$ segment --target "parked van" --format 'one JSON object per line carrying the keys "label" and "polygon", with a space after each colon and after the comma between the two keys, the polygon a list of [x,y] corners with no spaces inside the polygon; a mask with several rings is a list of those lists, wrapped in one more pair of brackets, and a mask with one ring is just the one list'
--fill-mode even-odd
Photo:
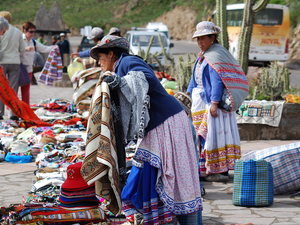
{"label": "parked van", "polygon": [[[134,29],[126,32],[125,37],[129,41],[130,47],[130,53],[135,55],[139,55],[139,51],[147,51],[149,47],[151,39],[153,36],[153,40],[149,53],[155,55],[153,54],[162,53],[158,56],[158,58],[163,66],[167,63],[165,56],[162,54],[163,50],[162,45],[163,47],[167,54],[170,54],[170,47],[172,47],[172,45],[170,44],[168,39],[164,33],[157,31],[151,31],[144,28],[132,28]],[[161,37],[162,47],[159,40],[159,36]]]}

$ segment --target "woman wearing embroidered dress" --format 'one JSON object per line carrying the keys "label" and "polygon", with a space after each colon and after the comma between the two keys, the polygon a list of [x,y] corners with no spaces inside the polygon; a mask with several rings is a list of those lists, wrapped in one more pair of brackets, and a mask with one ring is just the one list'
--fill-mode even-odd
{"label": "woman wearing embroidered dress", "polygon": [[91,56],[99,62],[104,73],[104,81],[108,83],[111,92],[117,91],[120,101],[120,111],[124,136],[124,142],[136,141],[137,147],[131,172],[123,189],[122,194],[123,209],[127,217],[138,212],[143,214],[145,224],[162,224],[170,222],[176,217],[181,224],[202,224],[201,210],[202,206],[196,153],[191,129],[188,117],[179,102],[165,91],[149,66],[140,58],[129,54],[129,43],[125,38],[107,35],[91,51]]}
{"label": "woman wearing embroidered dress", "polygon": [[240,147],[240,139],[235,116],[235,112],[248,94],[248,84],[246,76],[237,62],[227,50],[218,43],[217,38],[220,28],[211,22],[204,21],[197,24],[193,38],[197,38],[197,42],[200,49],[199,56],[195,64],[189,86],[187,92],[192,96],[192,112],[193,122],[201,141],[201,152],[200,167],[201,177],[206,177],[205,179],[209,181],[228,181],[228,171],[234,169],[234,164],[235,160],[240,158],[241,154]]}

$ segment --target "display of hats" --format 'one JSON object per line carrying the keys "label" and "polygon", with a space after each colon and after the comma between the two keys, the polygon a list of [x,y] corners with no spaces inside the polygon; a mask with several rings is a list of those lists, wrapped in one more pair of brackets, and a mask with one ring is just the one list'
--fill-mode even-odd
{"label": "display of hats", "polygon": [[96,196],[95,191],[95,185],[88,185],[82,177],[80,171],[83,162],[78,162],[68,166],[67,169],[67,178],[61,187],[61,192],[59,198],[60,206],[66,208],[91,208],[96,207],[100,204],[99,200]]}
{"label": "display of hats", "polygon": [[67,171],[67,178],[63,184],[62,183],[62,188],[65,189],[85,189],[90,187],[90,185],[88,185],[81,175],[80,171],[81,165],[82,167],[82,162],[79,162],[68,166]]}

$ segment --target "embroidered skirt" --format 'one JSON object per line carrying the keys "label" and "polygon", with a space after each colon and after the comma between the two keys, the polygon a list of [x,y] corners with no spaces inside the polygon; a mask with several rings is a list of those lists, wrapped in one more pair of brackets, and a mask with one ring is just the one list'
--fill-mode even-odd
{"label": "embroidered skirt", "polygon": [[[212,117],[210,113],[210,105],[207,105],[205,112],[202,110],[197,112],[193,112],[193,122],[198,134],[202,136],[205,140],[205,144],[201,153],[200,166],[201,176],[205,176],[211,174],[226,172],[230,170],[234,169],[235,160],[241,158],[240,143],[240,138],[237,125],[235,112],[225,112],[218,108],[218,117]],[[201,117],[197,115],[202,115]]]}
{"label": "embroidered skirt", "polygon": [[189,119],[184,111],[182,111],[169,118],[162,124],[150,131],[141,142],[139,145],[134,158],[148,163],[152,166],[158,168],[156,187],[155,187],[160,199],[168,209],[171,212],[177,215],[187,214],[202,210],[202,206],[198,168],[198,161],[190,123]]}
{"label": "embroidered skirt", "polygon": [[129,216],[139,212],[143,214],[144,224],[147,225],[158,225],[167,223],[172,222],[175,217],[176,216],[167,209],[159,198],[157,193],[155,189],[156,182],[158,169],[152,166],[149,163],[145,162],[138,166],[133,165],[131,172],[128,177],[126,184],[122,192],[122,208],[126,216]]}

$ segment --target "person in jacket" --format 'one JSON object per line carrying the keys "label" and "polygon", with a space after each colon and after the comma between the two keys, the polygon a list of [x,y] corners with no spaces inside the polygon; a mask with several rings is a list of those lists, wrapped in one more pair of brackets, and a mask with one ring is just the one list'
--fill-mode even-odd
{"label": "person in jacket", "polygon": [[[143,212],[145,224],[161,224],[172,221],[176,217],[180,224],[188,224],[193,225],[202,224],[202,205],[196,154],[192,131],[189,119],[183,108],[177,100],[166,92],[150,67],[144,60],[137,56],[129,55],[129,43],[125,38],[107,34],[97,45],[91,49],[91,56],[98,61],[104,73],[104,81],[108,83],[112,93],[116,91],[122,99],[120,103],[121,120],[125,136],[126,142],[135,141],[137,146],[132,168],[122,192],[123,210],[128,217],[138,211]],[[132,120],[136,121],[131,124]],[[129,105],[129,109],[125,109]]]}
{"label": "person in jacket", "polygon": [[60,38],[57,44],[59,47],[60,53],[62,58],[62,62],[64,67],[64,70],[66,70],[66,67],[69,65],[70,61],[69,56],[70,58],[70,44],[67,38],[65,33],[60,33]]}
{"label": "person in jacket", "polygon": [[[22,32],[11,24],[12,16],[10,12],[6,11],[1,11],[0,16],[5,18],[9,23],[9,27],[7,31],[0,37],[0,51],[1,53],[0,64],[3,68],[4,72],[9,80],[10,85],[14,90],[17,93],[19,85],[20,69],[20,57],[21,53],[25,51],[25,46],[22,37]],[[0,119],[4,119],[3,118],[5,112],[4,109],[4,105],[0,100]],[[10,118],[15,120],[19,119],[10,112]]]}
{"label": "person in jacket", "polygon": [[192,75],[187,92],[192,96],[192,107],[191,107],[193,122],[201,141],[201,175],[208,181],[227,181],[229,178],[228,171],[234,169],[235,160],[239,159],[241,155],[239,134],[236,120],[235,113],[239,106],[248,94],[248,82],[246,77],[240,66],[227,49],[218,44],[217,37],[221,29],[211,22],[204,21],[197,24],[196,31],[193,36],[197,41],[200,51],[199,55],[194,66]]}
{"label": "person in jacket", "polygon": [[[31,81],[33,77],[33,67],[35,55],[36,52],[43,53],[49,53],[53,47],[54,46],[47,46],[33,39],[34,36],[36,31],[36,27],[32,22],[28,21],[29,22],[25,22],[22,26],[23,32],[23,41],[25,46],[25,50],[26,51],[21,54],[21,61],[23,65],[25,65],[27,71],[29,76],[30,80]],[[22,100],[28,104],[30,104],[30,83],[20,87],[21,91]]]}
{"label": "person in jacket", "polygon": [[[96,45],[104,36],[104,32],[102,28],[98,27],[94,27],[91,31],[91,32],[87,37],[88,40],[93,40],[93,41]],[[90,49],[88,49],[86,50],[75,53],[72,53],[71,57],[73,58],[78,57],[83,58],[90,57]]]}

